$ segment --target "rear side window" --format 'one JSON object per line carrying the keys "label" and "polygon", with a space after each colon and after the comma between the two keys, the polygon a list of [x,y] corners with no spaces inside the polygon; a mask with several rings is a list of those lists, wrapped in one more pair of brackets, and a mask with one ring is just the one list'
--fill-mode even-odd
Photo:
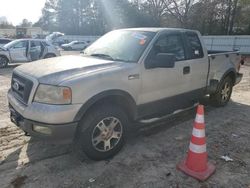
{"label": "rear side window", "polygon": [[159,53],[167,53],[174,54],[176,58],[177,61],[180,61],[185,59],[185,53],[183,44],[182,40],[181,35],[175,34],[177,35],[166,35],[165,37],[161,37],[156,43],[155,46],[156,54]]}
{"label": "rear side window", "polygon": [[204,56],[204,55],[201,43],[200,42],[198,35],[194,33],[187,33],[187,38],[190,48],[190,58],[193,59],[203,58]]}
{"label": "rear side window", "polygon": [[42,41],[42,44],[45,46],[52,46],[50,44],[44,41]]}
{"label": "rear side window", "polygon": [[31,47],[40,47],[41,45],[42,44],[38,41],[31,41]]}

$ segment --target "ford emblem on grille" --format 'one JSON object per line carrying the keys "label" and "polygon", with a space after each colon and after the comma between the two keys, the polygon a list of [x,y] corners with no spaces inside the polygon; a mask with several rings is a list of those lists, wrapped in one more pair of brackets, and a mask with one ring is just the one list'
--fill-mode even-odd
{"label": "ford emblem on grille", "polygon": [[13,87],[14,89],[18,91],[20,88],[19,83],[18,82],[14,82]]}

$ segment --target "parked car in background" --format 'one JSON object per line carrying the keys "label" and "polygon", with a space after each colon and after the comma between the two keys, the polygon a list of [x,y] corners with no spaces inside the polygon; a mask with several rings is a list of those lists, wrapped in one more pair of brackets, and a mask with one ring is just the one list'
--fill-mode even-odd
{"label": "parked car in background", "polygon": [[0,38],[0,47],[3,46],[8,43],[12,41],[11,39],[4,38]]}
{"label": "parked car in background", "polygon": [[59,56],[60,54],[59,50],[54,46],[48,42],[44,40],[34,39],[18,39],[20,40],[15,40],[1,47],[0,48],[0,68],[6,67],[8,64],[24,62],[31,62],[36,60],[41,59],[49,58]]}
{"label": "parked car in background", "polygon": [[82,50],[86,48],[88,45],[89,47],[89,43],[84,41],[74,41],[70,42],[71,43],[61,45],[61,48],[65,50]]}

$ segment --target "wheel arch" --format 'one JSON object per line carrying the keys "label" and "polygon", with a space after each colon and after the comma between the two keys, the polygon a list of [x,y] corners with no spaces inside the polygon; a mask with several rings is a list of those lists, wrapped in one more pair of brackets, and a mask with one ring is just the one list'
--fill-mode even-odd
{"label": "wheel arch", "polygon": [[230,77],[232,79],[233,83],[234,86],[236,79],[236,74],[237,74],[234,68],[232,68],[228,69],[224,74],[223,73],[220,79],[218,78],[214,79],[210,79],[210,84],[207,88],[207,91],[206,92],[210,94],[215,93],[217,92],[222,82],[226,77]]}
{"label": "wheel arch", "polygon": [[2,54],[0,54],[0,57],[3,57],[7,59],[8,61],[9,63],[10,61],[10,60],[6,55]]}
{"label": "wheel arch", "polygon": [[230,77],[232,79],[233,83],[234,84],[235,84],[236,78],[236,74],[237,74],[235,69],[233,68],[231,68],[227,70],[223,75],[220,81],[220,84],[226,77]]}
{"label": "wheel arch", "polygon": [[121,90],[109,90],[100,93],[92,97],[85,103],[82,106],[76,115],[74,119],[76,121],[78,121],[82,119],[87,112],[93,108],[94,106],[104,104],[102,103],[115,104],[121,106],[129,116],[129,119],[134,120],[136,116],[136,104],[133,98],[128,92]]}

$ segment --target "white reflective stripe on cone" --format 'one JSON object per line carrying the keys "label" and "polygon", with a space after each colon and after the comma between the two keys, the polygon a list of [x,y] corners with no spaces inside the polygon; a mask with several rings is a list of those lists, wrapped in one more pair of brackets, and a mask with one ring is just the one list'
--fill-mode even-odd
{"label": "white reflective stripe on cone", "polygon": [[190,142],[189,148],[192,152],[197,153],[202,153],[206,152],[206,144],[202,145],[197,145]]}
{"label": "white reflective stripe on cone", "polygon": [[200,123],[204,123],[204,115],[196,114],[195,122]]}
{"label": "white reflective stripe on cone", "polygon": [[205,129],[199,129],[193,128],[192,135],[196,137],[201,138],[205,137]]}

